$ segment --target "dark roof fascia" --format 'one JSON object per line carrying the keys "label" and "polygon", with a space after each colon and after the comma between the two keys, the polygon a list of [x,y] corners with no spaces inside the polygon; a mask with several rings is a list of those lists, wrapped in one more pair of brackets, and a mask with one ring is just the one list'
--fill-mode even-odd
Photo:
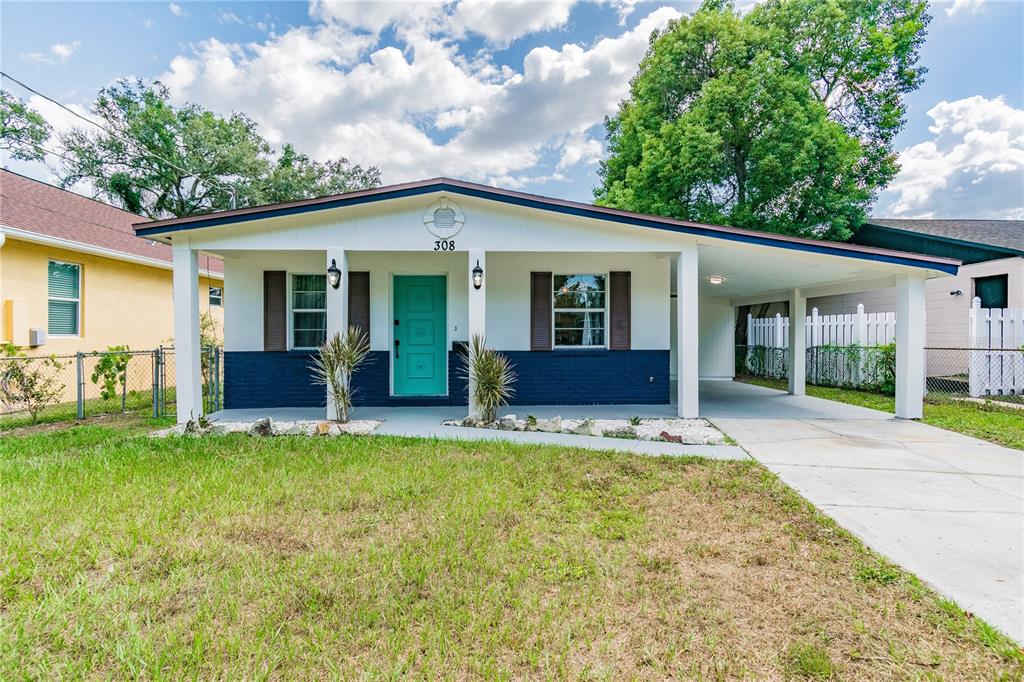
{"label": "dark roof fascia", "polygon": [[173,234],[181,231],[234,224],[251,220],[286,216],[440,192],[445,192],[592,219],[758,245],[929,269],[956,274],[960,264],[958,260],[895,251],[871,247],[813,240],[729,227],[700,224],[504,190],[441,178],[323,198],[175,219],[137,224],[134,229],[139,237]]}
{"label": "dark roof fascia", "polygon": [[895,232],[927,240],[931,240],[961,246],[968,246],[1011,255],[1024,257],[1024,250],[1018,250],[1007,247],[977,241],[965,240],[902,228],[866,221],[862,227],[868,227],[882,231]]}

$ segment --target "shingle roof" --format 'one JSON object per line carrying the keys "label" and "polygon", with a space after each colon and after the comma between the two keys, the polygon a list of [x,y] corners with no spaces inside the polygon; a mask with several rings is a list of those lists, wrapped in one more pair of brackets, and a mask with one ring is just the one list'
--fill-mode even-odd
{"label": "shingle roof", "polygon": [[912,219],[870,218],[867,224],[978,244],[1024,251],[1024,220],[949,219]]}
{"label": "shingle roof", "polygon": [[[4,169],[0,169],[0,226],[11,228],[90,246],[113,250],[127,255],[153,259],[170,263],[172,259],[172,251],[168,245],[136,237],[132,225],[140,220],[140,216],[54,186],[28,178]],[[223,269],[220,259],[203,256],[199,267],[219,274]]]}

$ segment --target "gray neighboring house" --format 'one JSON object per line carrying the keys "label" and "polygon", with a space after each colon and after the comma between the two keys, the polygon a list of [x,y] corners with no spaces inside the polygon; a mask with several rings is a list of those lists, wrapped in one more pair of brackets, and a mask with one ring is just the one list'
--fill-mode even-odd
{"label": "gray neighboring house", "polygon": [[[1024,220],[928,219],[870,219],[850,241],[857,244],[959,259],[964,263],[956,276],[926,282],[927,317],[926,347],[967,348],[969,341],[969,311],[974,297],[980,297],[982,308],[1024,308]],[[856,313],[858,303],[864,303],[866,313],[896,311],[896,290],[889,288],[877,290],[808,299],[808,309],[816,307],[821,315]]]}

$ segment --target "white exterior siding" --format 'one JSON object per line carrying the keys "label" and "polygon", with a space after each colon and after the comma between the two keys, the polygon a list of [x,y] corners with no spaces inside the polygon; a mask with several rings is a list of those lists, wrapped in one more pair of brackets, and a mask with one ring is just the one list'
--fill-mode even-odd
{"label": "white exterior siding", "polygon": [[609,254],[489,253],[487,259],[487,328],[489,346],[506,350],[530,350],[530,272],[535,271],[559,274],[583,274],[631,271],[631,341],[633,350],[667,350],[669,346],[669,310],[671,301],[669,291],[670,259],[653,254]]}
{"label": "white exterior siding", "polygon": [[[488,345],[503,350],[529,350],[530,316],[530,271],[547,271],[558,273],[604,273],[621,270],[631,272],[631,316],[632,350],[667,350],[669,346],[669,259],[655,254],[629,253],[625,254],[575,253],[563,254],[489,253],[486,260]],[[442,274],[447,276],[448,289],[447,302],[448,343],[468,340],[468,255],[464,252],[437,253],[407,252],[378,253],[348,252],[348,271],[370,271],[371,349],[385,351],[390,349],[392,320],[392,276],[398,274]],[[286,270],[289,274],[324,272],[326,255],[315,252],[249,252],[226,259],[225,274],[226,287],[238,286],[238,304],[225,309],[225,351],[257,351],[263,349],[263,270]]]}

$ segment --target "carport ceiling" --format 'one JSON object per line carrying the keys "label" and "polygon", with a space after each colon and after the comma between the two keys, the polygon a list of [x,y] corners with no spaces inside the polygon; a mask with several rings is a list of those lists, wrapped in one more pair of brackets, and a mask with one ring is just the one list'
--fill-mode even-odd
{"label": "carport ceiling", "polygon": [[[701,244],[699,250],[700,294],[739,300],[797,288],[812,292],[816,289],[850,286],[850,293],[872,289],[892,284],[882,281],[901,271],[911,271],[909,268],[860,259],[807,253],[771,247]],[[717,285],[709,283],[711,277],[722,277],[724,281]],[[929,271],[930,277],[940,274]]]}

